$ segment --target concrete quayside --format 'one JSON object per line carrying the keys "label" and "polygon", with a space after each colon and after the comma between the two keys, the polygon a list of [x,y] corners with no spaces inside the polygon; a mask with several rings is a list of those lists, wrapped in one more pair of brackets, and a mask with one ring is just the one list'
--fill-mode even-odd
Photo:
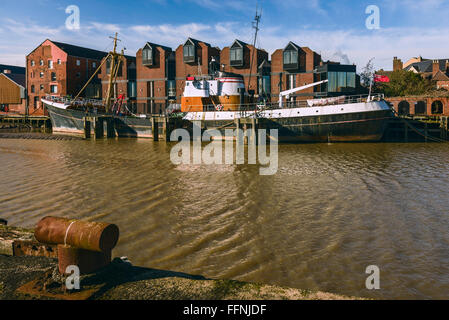
{"label": "concrete quayside", "polygon": [[58,270],[58,255],[61,260],[60,246],[41,243],[37,241],[32,230],[6,226],[6,221],[0,222],[0,300],[22,300],[33,299],[54,300],[164,300],[352,300],[361,298],[350,297],[329,293],[282,287],[271,285],[220,279],[209,279],[205,277],[178,272],[139,267],[135,266],[125,257],[114,259],[94,272],[85,273],[80,275],[80,290],[71,291],[64,287],[68,276],[60,274]]}

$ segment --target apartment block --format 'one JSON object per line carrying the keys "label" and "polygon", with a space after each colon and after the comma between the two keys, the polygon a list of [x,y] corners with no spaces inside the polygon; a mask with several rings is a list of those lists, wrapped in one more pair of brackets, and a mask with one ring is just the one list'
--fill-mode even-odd
{"label": "apartment block", "polygon": [[270,71],[269,54],[265,50],[256,48],[254,46],[239,40],[235,40],[231,45],[222,49],[220,57],[221,70],[241,75],[244,79],[246,90],[251,94],[257,97],[262,96],[268,97],[270,94]]}
{"label": "apartment block", "polygon": [[176,68],[175,53],[171,48],[158,44],[147,42],[143,48],[139,49],[136,55],[137,83],[137,112],[142,113],[159,113],[166,107],[169,102],[176,102],[177,97],[176,88]]}
{"label": "apartment block", "polygon": [[202,41],[188,38],[186,42],[178,47],[175,52],[176,62],[176,100],[179,104],[184,90],[185,81],[188,76],[206,76],[218,70],[220,61],[220,49]]}

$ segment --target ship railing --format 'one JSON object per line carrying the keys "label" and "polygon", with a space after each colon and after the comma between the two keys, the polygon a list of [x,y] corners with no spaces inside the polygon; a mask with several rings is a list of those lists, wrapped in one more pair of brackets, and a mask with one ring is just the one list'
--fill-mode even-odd
{"label": "ship railing", "polygon": [[[367,95],[360,95],[342,96],[322,98],[305,100],[284,102],[283,108],[289,109],[294,108],[305,108],[335,105],[341,105],[359,103],[365,103],[369,101],[380,101],[384,100],[384,94],[372,94],[371,96]],[[227,104],[225,108],[215,105],[196,105],[190,106],[190,110],[185,111],[188,112],[198,109],[198,107],[203,108],[203,111],[227,111],[228,108],[239,112],[241,117],[249,116],[253,116],[255,112],[260,112],[266,110],[270,110],[279,109],[279,102],[264,102],[262,103],[234,104]]]}
{"label": "ship railing", "polygon": [[73,99],[68,97],[54,96],[48,95],[44,98],[47,100],[52,101],[57,103],[61,103],[67,105],[73,105],[82,106],[87,105],[98,106],[102,106],[104,105],[102,100],[91,99],[83,98]]}

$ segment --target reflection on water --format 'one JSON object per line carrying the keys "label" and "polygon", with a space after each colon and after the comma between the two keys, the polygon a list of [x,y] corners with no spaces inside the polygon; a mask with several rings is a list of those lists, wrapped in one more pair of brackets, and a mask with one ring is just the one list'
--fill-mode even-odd
{"label": "reflection on water", "polygon": [[[275,176],[260,176],[258,166],[175,166],[170,161],[170,144],[139,140],[75,141],[0,140],[0,169],[2,185],[0,193],[0,217],[8,220],[11,225],[31,227],[42,217],[49,215],[91,219],[119,224],[121,235],[115,256],[126,255],[136,265],[204,275],[213,278],[228,278],[377,298],[449,298],[449,222],[447,193],[449,184],[449,144],[349,144],[283,145],[279,147],[279,170]],[[381,290],[375,292],[365,289],[365,270],[368,265],[378,265],[381,270]]]}

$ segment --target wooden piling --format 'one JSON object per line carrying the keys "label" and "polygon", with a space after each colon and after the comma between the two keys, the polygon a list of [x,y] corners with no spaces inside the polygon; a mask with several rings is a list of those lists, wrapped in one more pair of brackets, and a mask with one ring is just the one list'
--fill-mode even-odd
{"label": "wooden piling", "polygon": [[103,118],[99,117],[95,117],[94,119],[95,127],[95,139],[103,139],[104,137],[104,127]]}
{"label": "wooden piling", "polygon": [[153,141],[159,141],[159,124],[156,117],[154,115],[151,120],[152,128]]}
{"label": "wooden piling", "polygon": [[90,139],[91,135],[91,123],[87,117],[85,117],[83,118],[84,124],[84,138],[86,139]]}

